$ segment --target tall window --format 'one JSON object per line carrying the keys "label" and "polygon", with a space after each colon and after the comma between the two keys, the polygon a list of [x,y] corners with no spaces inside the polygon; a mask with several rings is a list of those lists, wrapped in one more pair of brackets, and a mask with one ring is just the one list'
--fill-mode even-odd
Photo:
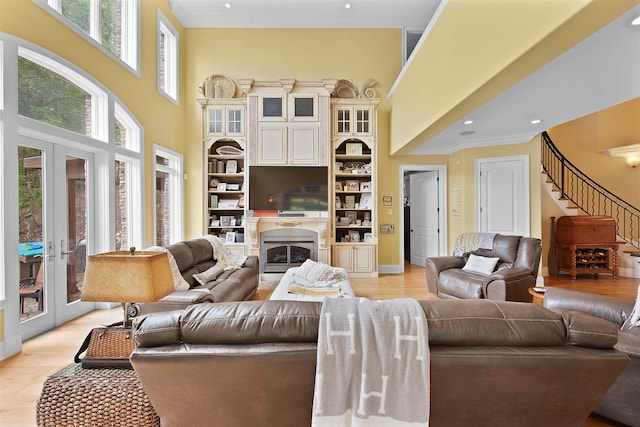
{"label": "tall window", "polygon": [[114,126],[115,162],[115,208],[116,250],[126,250],[131,246],[141,246],[144,241],[142,225],[144,216],[144,212],[141,177],[142,173],[142,157],[140,129],[131,115],[126,112],[123,107],[116,103],[114,110]]}
{"label": "tall window", "polygon": [[155,227],[156,245],[165,245],[182,240],[183,229],[182,225],[183,215],[183,186],[182,182],[183,170],[183,159],[181,155],[170,150],[154,145],[155,207]]}
{"label": "tall window", "polygon": [[179,60],[178,41],[178,32],[170,23],[162,13],[158,10],[158,32],[157,36],[158,50],[157,56],[158,60],[158,90],[176,102],[178,101]]}
{"label": "tall window", "polygon": [[40,0],[61,17],[61,21],[85,36],[102,47],[111,54],[122,61],[134,70],[138,70],[138,32],[139,22],[138,18],[139,0]]}

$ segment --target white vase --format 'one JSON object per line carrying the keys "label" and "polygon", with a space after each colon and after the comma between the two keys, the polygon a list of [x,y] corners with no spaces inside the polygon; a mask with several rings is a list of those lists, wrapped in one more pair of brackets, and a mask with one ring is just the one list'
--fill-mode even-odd
{"label": "white vase", "polygon": [[214,88],[215,98],[222,98],[222,87],[219,81],[216,81]]}

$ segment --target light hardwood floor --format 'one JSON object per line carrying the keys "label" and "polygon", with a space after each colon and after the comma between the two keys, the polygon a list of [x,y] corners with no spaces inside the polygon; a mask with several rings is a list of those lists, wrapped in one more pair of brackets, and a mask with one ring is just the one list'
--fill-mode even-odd
{"label": "light hardwood floor", "polygon": [[[36,426],[35,407],[43,383],[48,376],[72,362],[75,353],[90,329],[99,325],[109,324],[121,320],[122,310],[118,308],[110,310],[98,310],[63,325],[50,332],[26,341],[23,345],[23,352],[0,362],[0,427],[25,427]],[[352,285],[357,295],[373,299],[386,299],[400,297],[423,299],[434,298],[427,290],[423,268],[405,265],[405,275],[382,275],[376,279],[352,279]],[[577,289],[590,292],[614,296],[634,301],[640,279],[620,278],[614,282],[609,275],[603,275],[598,278],[591,276],[582,276],[573,281],[566,276],[545,278],[546,286],[557,286]],[[592,415],[585,424],[586,427],[617,427],[622,425]],[[273,286],[261,286],[254,299],[267,299],[273,290]]]}

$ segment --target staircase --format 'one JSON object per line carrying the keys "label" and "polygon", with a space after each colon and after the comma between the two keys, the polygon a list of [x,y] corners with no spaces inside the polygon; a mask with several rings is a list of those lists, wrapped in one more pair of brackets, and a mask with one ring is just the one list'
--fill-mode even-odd
{"label": "staircase", "polygon": [[547,181],[552,187],[552,191],[559,193],[559,200],[566,200],[569,208],[578,210],[578,214],[591,215],[603,215],[612,217],[616,221],[617,237],[626,244],[621,250],[621,256],[625,254],[636,257],[640,256],[640,210],[623,200],[594,181],[581,171],[564,156],[553,143],[547,132],[542,132],[542,171],[547,175]]}

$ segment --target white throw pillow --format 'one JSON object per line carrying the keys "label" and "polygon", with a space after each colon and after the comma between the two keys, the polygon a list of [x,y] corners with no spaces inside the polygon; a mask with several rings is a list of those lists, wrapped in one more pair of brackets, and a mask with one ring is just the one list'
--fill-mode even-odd
{"label": "white throw pillow", "polygon": [[499,258],[494,258],[479,256],[472,254],[470,254],[467,262],[462,269],[466,271],[476,272],[487,275],[491,274],[494,270]]}
{"label": "white throw pillow", "polygon": [[209,282],[213,280],[222,273],[224,272],[224,268],[220,265],[217,264],[203,272],[191,275],[193,278],[202,285],[204,285]]}

